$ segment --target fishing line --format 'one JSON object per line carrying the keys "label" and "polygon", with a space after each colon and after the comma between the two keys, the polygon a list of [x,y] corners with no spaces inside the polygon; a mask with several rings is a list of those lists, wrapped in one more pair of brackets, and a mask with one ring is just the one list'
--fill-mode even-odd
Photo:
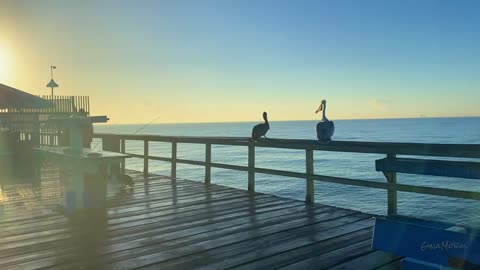
{"label": "fishing line", "polygon": [[[155,121],[161,117],[162,116],[158,116],[156,117],[148,123],[144,125],[131,134],[129,135],[134,135],[136,134],[153,123]],[[98,141],[93,147],[91,147],[92,150],[96,150],[96,149],[99,145],[101,142],[102,141]]]}
{"label": "fishing line", "polygon": [[158,116],[153,119],[153,120],[141,127],[133,133],[130,135],[134,135],[138,133],[138,132],[152,124],[154,121],[160,118],[160,116]]}

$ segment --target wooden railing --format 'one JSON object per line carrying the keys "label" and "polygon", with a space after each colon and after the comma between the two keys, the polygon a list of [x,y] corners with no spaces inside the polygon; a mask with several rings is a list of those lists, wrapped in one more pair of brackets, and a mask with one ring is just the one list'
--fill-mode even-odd
{"label": "wooden railing", "polygon": [[49,118],[62,116],[67,117],[82,110],[89,114],[90,110],[89,96],[61,96],[63,95],[47,96],[39,96],[51,105],[43,108],[21,108],[9,107],[0,109],[0,132],[9,132],[18,134],[20,140],[34,140],[34,145],[59,145],[60,139],[63,129],[58,128],[51,126],[45,125]]}
{"label": "wooden railing", "polygon": [[[396,214],[397,192],[408,192],[450,197],[468,199],[480,200],[480,192],[403,184],[392,181],[382,182],[321,175],[314,172],[314,151],[325,151],[359,153],[378,154],[394,157],[399,155],[420,156],[434,156],[446,158],[480,158],[480,144],[434,144],[412,143],[364,142],[340,141],[333,141],[327,144],[321,144],[317,141],[311,140],[268,139],[253,142],[246,138],[222,137],[190,137],[143,135],[95,134],[94,137],[102,140],[103,149],[125,153],[144,160],[144,175],[147,176],[149,172],[148,161],[153,160],[171,162],[171,178],[176,179],[176,163],[205,166],[205,184],[211,184],[211,168],[217,168],[244,171],[248,172],[248,191],[255,192],[255,174],[258,173],[306,179],[306,202],[311,203],[315,202],[314,194],[315,188],[314,181],[340,184],[387,190],[388,202],[388,213]],[[305,150],[306,171],[305,173],[255,167],[255,151],[257,147],[292,149]],[[219,145],[242,146],[248,147],[248,165],[244,166],[212,162],[212,145]],[[205,161],[181,159],[177,158],[177,147],[178,143],[201,144],[205,145]],[[149,152],[149,142],[166,142],[171,143],[171,157],[152,156]],[[127,153],[125,147],[125,141],[144,141],[143,154]],[[396,180],[396,173],[392,172],[392,178]]]}
{"label": "wooden railing", "polygon": [[1,108],[0,111],[0,115],[7,114],[14,115],[12,121],[23,121],[22,116],[33,114],[40,114],[73,113],[77,112],[81,109],[88,113],[90,111],[89,96],[72,96],[56,95],[52,96],[48,95],[41,95],[37,96],[48,102],[50,106],[39,108],[18,108],[14,106]]}

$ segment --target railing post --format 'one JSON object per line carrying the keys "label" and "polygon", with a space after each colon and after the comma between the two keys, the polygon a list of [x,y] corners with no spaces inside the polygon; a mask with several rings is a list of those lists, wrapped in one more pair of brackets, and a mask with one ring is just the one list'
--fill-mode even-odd
{"label": "railing post", "polygon": [[149,141],[145,139],[144,142],[144,171],[143,169],[144,178],[147,178],[149,173]]}
{"label": "railing post", "polygon": [[[102,149],[108,151],[116,152],[120,152],[120,140],[118,137],[114,136],[108,136],[110,137],[106,137],[102,138]],[[111,169],[113,174],[116,174],[120,172],[120,163],[111,165]]]}
{"label": "railing post", "polygon": [[210,183],[211,185],[211,145],[212,144],[209,143],[205,144],[205,184],[209,185]]}
{"label": "railing post", "polygon": [[254,142],[250,142],[248,146],[248,191],[254,193],[255,191],[255,149]]}
{"label": "railing post", "polygon": [[[125,154],[126,150],[125,147],[126,143],[125,142],[126,140],[125,139],[121,139],[121,148],[120,146],[121,153]],[[125,174],[126,165],[125,162],[126,162],[125,159],[123,159],[120,165],[121,165],[121,173],[124,174]]]}
{"label": "railing post", "polygon": [[311,204],[315,203],[314,192],[314,181],[313,177],[314,173],[313,150],[311,149],[306,149],[306,176],[307,174],[306,181],[306,203]]}
{"label": "railing post", "polygon": [[56,132],[56,139],[57,137],[56,142],[56,146],[61,146],[61,132],[62,131],[58,130]]}
{"label": "railing post", "polygon": [[53,130],[50,130],[49,134],[50,132],[49,140],[50,140],[49,144],[50,146],[54,146],[54,135],[52,131]]}
{"label": "railing post", "polygon": [[171,165],[171,177],[174,181],[176,178],[176,168],[177,150],[177,142],[172,142],[171,155],[171,160],[172,158]]}
{"label": "railing post", "polygon": [[[397,179],[396,172],[386,172],[384,173],[387,179],[388,185],[387,195],[388,203],[388,207],[387,211],[388,215],[393,215],[397,214],[397,192],[396,187]],[[387,154],[387,158],[391,158],[393,159],[397,156],[394,154]]]}
{"label": "railing post", "polygon": [[42,143],[40,132],[40,124],[38,118],[38,116],[34,121],[33,125],[33,129],[31,135],[31,140],[33,144],[33,145],[37,147],[41,145]]}
{"label": "railing post", "polygon": [[116,152],[120,152],[120,139],[116,137],[110,136],[106,137],[103,137],[102,140],[102,149],[108,151]]}

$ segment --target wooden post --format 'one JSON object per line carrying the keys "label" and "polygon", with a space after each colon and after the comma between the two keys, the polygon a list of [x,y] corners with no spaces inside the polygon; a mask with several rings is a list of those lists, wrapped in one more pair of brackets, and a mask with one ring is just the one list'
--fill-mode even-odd
{"label": "wooden post", "polygon": [[144,178],[147,178],[149,173],[149,142],[148,140],[144,140],[144,171],[143,169]]}
{"label": "wooden post", "polygon": [[33,123],[33,128],[31,136],[31,139],[34,146],[37,147],[41,145],[42,144],[40,132],[40,123],[37,115]]}
{"label": "wooden post", "polygon": [[[388,186],[387,195],[388,203],[388,207],[387,211],[388,215],[393,215],[397,214],[397,194],[396,185],[397,181],[396,172],[384,172],[385,177],[387,178]],[[395,154],[387,154],[387,158],[391,159],[390,158],[394,159],[396,156]]]}
{"label": "wooden post", "polygon": [[255,149],[254,142],[250,142],[248,146],[248,191],[254,194],[255,190]]}
{"label": "wooden post", "polygon": [[[102,138],[102,149],[106,151],[119,152],[120,152],[120,139],[117,137],[109,137],[111,136]],[[118,174],[120,171],[120,163],[116,164],[112,164],[111,167],[111,172],[114,174]]]}
{"label": "wooden post", "polygon": [[49,134],[50,132],[49,141],[50,139],[49,144],[50,146],[54,146],[54,135],[52,130],[50,130]]}
{"label": "wooden post", "polygon": [[211,183],[211,145],[212,144],[208,143],[206,144],[205,145],[205,184],[210,185]]}
{"label": "wooden post", "polygon": [[313,150],[311,149],[306,149],[306,176],[307,174],[306,181],[306,203],[311,204],[315,203],[314,192],[314,181],[313,177],[314,173]]}
{"label": "wooden post", "polygon": [[171,176],[172,180],[175,180],[176,178],[176,167],[177,149],[177,142],[172,142],[171,155],[171,160],[172,158],[171,165]]}
{"label": "wooden post", "polygon": [[56,132],[56,146],[61,146],[61,132],[62,131],[58,130]]}
{"label": "wooden post", "polygon": [[120,152],[120,139],[117,137],[109,137],[111,136],[102,138],[102,149],[106,151],[119,152]]}
{"label": "wooden post", "polygon": [[[126,141],[125,139],[121,139],[121,149],[120,149],[123,154],[126,152],[125,145],[126,144],[125,141]],[[125,174],[126,165],[125,162],[126,162],[124,158],[123,161],[121,163],[121,173],[124,174]]]}

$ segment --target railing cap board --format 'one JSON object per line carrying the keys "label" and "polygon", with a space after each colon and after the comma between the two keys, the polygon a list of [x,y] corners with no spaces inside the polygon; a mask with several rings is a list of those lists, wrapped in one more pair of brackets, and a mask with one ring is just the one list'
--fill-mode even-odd
{"label": "railing cap board", "polygon": [[[300,149],[309,149],[327,151],[386,154],[409,155],[434,156],[456,157],[469,158],[480,158],[480,144],[442,144],[420,143],[375,142],[353,141],[333,141],[327,144],[323,144],[316,140],[278,139],[262,139],[254,143],[256,147],[262,147]],[[247,146],[251,143],[248,137],[205,137],[183,136],[142,135],[115,134],[103,133],[96,133],[94,137],[98,138],[113,137],[131,140],[143,140],[165,142],[170,142],[210,144],[242,145]]]}

